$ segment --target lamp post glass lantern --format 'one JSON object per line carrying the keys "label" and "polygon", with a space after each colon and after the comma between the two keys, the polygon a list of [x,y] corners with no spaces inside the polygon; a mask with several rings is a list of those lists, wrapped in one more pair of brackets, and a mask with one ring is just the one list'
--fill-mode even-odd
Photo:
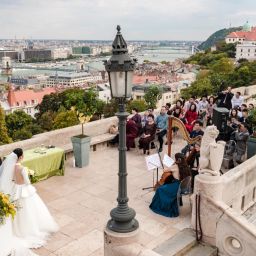
{"label": "lamp post glass lantern", "polygon": [[121,233],[126,233],[134,231],[139,227],[139,223],[135,218],[136,213],[132,208],[128,207],[127,186],[126,152],[126,121],[129,114],[125,110],[125,101],[131,97],[133,72],[135,67],[136,61],[135,59],[131,59],[128,54],[127,45],[120,32],[121,28],[117,25],[117,34],[112,45],[112,55],[110,59],[104,62],[105,68],[108,73],[112,97],[118,100],[119,106],[119,110],[116,114],[119,120],[118,127],[119,125],[119,160],[118,183],[118,196],[117,200],[118,204],[116,208],[112,209],[110,213],[111,218],[107,224],[107,228],[113,231]]}

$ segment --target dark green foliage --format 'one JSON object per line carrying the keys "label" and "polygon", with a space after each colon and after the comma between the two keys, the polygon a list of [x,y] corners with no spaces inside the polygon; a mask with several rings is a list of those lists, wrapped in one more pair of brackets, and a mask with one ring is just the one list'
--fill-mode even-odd
{"label": "dark green foliage", "polygon": [[16,141],[30,139],[32,136],[33,135],[31,131],[30,131],[25,127],[19,130],[14,131],[13,134],[13,140]]}
{"label": "dark green foliage", "polygon": [[160,88],[159,87],[155,85],[151,85],[147,90],[144,96],[144,98],[148,108],[155,109],[156,107],[156,105],[158,101],[161,97],[162,93]]}
{"label": "dark green foliage", "polygon": [[132,100],[128,102],[127,106],[127,110],[130,114],[133,108],[137,108],[138,110],[138,112],[142,112],[146,110],[147,109],[147,105],[145,101],[146,100]]}
{"label": "dark green foliage", "polygon": [[60,111],[56,116],[53,123],[53,128],[55,129],[59,129],[67,127],[72,126],[79,124],[79,122],[76,115],[76,112],[71,110],[67,110],[69,111]]}
{"label": "dark green foliage", "polygon": [[115,115],[116,112],[117,114],[118,108],[118,104],[116,100],[115,99],[111,99],[110,102],[105,105],[103,110],[103,114],[105,118],[111,117]]}
{"label": "dark green foliage", "polygon": [[12,141],[10,137],[8,135],[5,119],[4,111],[1,107],[0,105],[0,145],[11,143]]}
{"label": "dark green foliage", "polygon": [[198,46],[199,49],[204,50],[205,50],[215,45],[220,41],[223,41],[227,35],[231,33],[231,32],[238,31],[242,29],[242,27],[234,27],[227,29],[223,29],[219,30],[214,33],[204,42]]}
{"label": "dark green foliage", "polygon": [[[10,114],[9,114],[5,117],[7,129],[10,136],[15,139],[18,137],[15,135],[17,131],[24,129],[33,123],[33,118],[29,115],[24,112],[25,111],[19,110],[17,110]],[[30,131],[29,134],[31,133],[32,134]]]}

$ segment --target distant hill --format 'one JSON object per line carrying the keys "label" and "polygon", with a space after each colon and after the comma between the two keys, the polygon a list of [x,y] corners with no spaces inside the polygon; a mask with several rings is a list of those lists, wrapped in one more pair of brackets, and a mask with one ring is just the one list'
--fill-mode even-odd
{"label": "distant hill", "polygon": [[201,50],[205,50],[215,45],[217,42],[222,41],[223,41],[228,34],[232,32],[242,30],[242,27],[231,27],[233,28],[223,29],[219,30],[212,34],[205,42],[202,43],[197,47]]}

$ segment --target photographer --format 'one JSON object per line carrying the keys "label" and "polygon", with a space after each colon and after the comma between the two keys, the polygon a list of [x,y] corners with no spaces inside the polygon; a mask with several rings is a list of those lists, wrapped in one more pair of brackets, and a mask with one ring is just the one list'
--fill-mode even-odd
{"label": "photographer", "polygon": [[236,147],[234,156],[233,161],[234,161],[234,165],[236,166],[244,161],[246,150],[247,141],[249,137],[248,126],[246,123],[242,123],[238,125],[238,129],[234,134],[234,138],[236,142]]}
{"label": "photographer", "polygon": [[232,107],[232,103],[231,101],[234,95],[231,91],[232,89],[232,87],[228,87],[226,91],[223,91],[218,94],[218,98],[217,99],[219,100],[218,107],[223,107],[228,109],[229,111]]}

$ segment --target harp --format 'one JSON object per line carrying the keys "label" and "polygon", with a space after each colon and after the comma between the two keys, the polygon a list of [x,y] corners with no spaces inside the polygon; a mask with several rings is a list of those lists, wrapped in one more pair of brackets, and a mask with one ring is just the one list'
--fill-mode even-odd
{"label": "harp", "polygon": [[173,141],[172,140],[172,128],[175,127],[179,128],[179,129],[181,132],[183,139],[187,141],[190,144],[192,144],[196,142],[197,141],[201,140],[202,136],[198,136],[194,138],[190,138],[190,136],[183,122],[178,118],[171,116],[168,119],[168,155],[171,156],[171,146]]}

